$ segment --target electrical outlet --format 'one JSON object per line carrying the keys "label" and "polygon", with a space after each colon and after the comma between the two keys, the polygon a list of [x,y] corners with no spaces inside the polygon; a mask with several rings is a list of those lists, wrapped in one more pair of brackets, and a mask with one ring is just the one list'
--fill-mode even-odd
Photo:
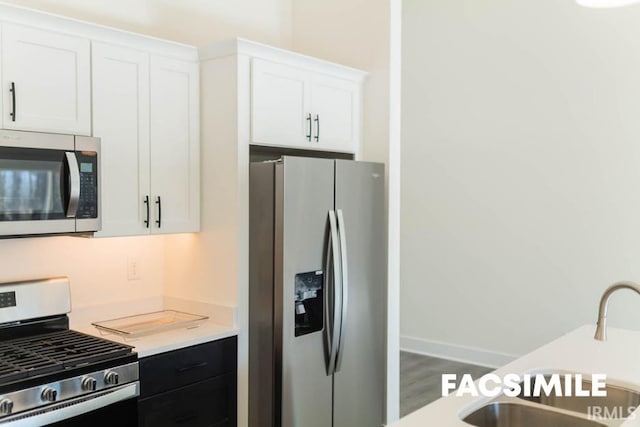
{"label": "electrical outlet", "polygon": [[137,258],[133,257],[129,257],[128,259],[127,257],[127,279],[130,281],[139,280],[141,279],[139,261]]}

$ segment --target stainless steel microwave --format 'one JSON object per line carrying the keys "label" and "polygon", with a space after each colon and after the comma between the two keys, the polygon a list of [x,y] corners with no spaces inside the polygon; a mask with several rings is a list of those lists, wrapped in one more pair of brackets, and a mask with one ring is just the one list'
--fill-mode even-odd
{"label": "stainless steel microwave", "polygon": [[99,231],[101,227],[100,207],[100,142],[98,138],[69,135],[0,130],[0,237],[52,234],[87,233]]}

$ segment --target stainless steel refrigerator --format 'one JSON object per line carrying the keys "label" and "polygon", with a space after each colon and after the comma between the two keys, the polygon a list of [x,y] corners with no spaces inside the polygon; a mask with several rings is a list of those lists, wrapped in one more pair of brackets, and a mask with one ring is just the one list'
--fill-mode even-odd
{"label": "stainless steel refrigerator", "polygon": [[303,427],[379,427],[384,421],[386,370],[386,217],[384,207],[384,165],[344,160],[292,157],[283,157],[279,162],[251,163],[250,172],[249,408],[250,426]]}

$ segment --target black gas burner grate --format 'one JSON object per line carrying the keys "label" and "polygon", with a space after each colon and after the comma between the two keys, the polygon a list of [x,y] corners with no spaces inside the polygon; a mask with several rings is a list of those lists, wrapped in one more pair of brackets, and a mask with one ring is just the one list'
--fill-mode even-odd
{"label": "black gas burner grate", "polygon": [[61,331],[0,342],[0,384],[68,369],[104,361],[131,353],[132,347],[77,332],[70,330]]}

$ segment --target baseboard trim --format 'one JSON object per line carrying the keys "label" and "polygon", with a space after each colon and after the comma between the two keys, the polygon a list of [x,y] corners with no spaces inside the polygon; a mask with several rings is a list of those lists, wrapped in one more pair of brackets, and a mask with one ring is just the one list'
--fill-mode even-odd
{"label": "baseboard trim", "polygon": [[471,364],[492,368],[497,368],[505,365],[515,360],[517,356],[509,354],[494,352],[482,349],[416,338],[407,336],[401,336],[400,341],[400,349],[403,351],[435,357]]}

